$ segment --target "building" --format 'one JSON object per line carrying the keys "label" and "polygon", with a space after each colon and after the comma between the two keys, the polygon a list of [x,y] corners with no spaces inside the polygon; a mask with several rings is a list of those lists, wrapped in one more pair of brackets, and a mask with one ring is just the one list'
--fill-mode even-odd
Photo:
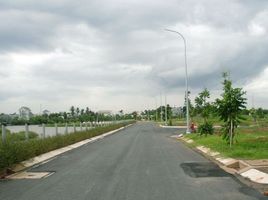
{"label": "building", "polygon": [[20,119],[29,120],[33,115],[33,114],[30,109],[30,108],[24,106],[20,108],[19,111],[19,117]]}

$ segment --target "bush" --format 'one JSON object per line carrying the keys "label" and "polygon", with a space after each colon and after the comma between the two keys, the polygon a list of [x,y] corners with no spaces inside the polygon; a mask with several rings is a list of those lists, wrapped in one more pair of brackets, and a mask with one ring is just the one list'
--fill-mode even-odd
{"label": "bush", "polygon": [[214,132],[213,124],[209,122],[205,122],[205,123],[198,126],[198,131],[200,134],[201,135],[207,135],[205,136],[209,135],[207,134],[212,135]]}

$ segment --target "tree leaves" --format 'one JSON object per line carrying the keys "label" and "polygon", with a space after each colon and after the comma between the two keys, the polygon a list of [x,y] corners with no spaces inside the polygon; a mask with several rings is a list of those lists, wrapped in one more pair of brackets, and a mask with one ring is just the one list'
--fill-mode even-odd
{"label": "tree leaves", "polygon": [[241,115],[241,111],[246,108],[246,101],[247,99],[243,96],[247,93],[241,89],[243,88],[233,88],[232,83],[232,82],[226,72],[223,75],[224,80],[223,83],[223,92],[221,95],[222,99],[216,99],[216,101],[217,111],[219,115],[221,120],[224,121],[224,125],[222,129],[223,135],[223,139],[227,140],[232,146],[233,142],[233,136],[235,136],[235,132],[234,131],[237,127],[240,122],[241,118],[242,119]]}

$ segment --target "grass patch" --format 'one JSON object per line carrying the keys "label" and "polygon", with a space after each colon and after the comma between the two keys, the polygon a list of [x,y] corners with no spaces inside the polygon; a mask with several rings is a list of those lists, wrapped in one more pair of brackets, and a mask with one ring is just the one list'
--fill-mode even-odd
{"label": "grass patch", "polygon": [[249,128],[240,128],[237,130],[237,134],[235,138],[235,144],[230,148],[226,141],[222,139],[221,135],[219,134],[205,136],[201,136],[197,134],[191,134],[185,136],[188,138],[194,140],[193,146],[197,146],[202,145],[211,148],[212,150],[220,152],[223,155],[229,157],[241,159],[268,159],[268,128],[261,127],[251,127]]}
{"label": "grass patch", "polygon": [[[240,125],[243,126],[253,126],[264,127],[268,127],[268,119],[267,117],[263,118],[258,118],[255,122],[251,116],[246,115],[242,115],[242,116],[244,119],[243,121],[242,119]],[[185,126],[186,124],[186,119],[184,118],[176,118],[172,119],[172,125],[175,126]],[[224,124],[222,123],[224,122],[220,121],[220,118],[216,116],[211,117],[210,116],[208,120],[210,122],[214,125],[220,126]],[[195,125],[203,124],[204,122],[203,118],[199,116],[195,116],[190,119],[191,122],[194,122]]]}
{"label": "grass patch", "polygon": [[[26,139],[25,131],[21,131],[16,133],[10,133],[10,131],[8,130],[6,130],[6,138],[8,142],[15,142],[27,140]],[[29,139],[34,139],[38,138],[38,134],[34,132],[29,131],[28,135],[29,137]],[[0,138],[2,138],[2,133],[0,133]]]}
{"label": "grass patch", "polygon": [[50,151],[72,144],[92,137],[102,134],[109,131],[114,130],[132,123],[134,122],[128,121],[130,122],[125,122],[117,124],[113,124],[108,126],[95,128],[88,131],[83,131],[64,135],[60,135],[51,137],[48,137],[44,139],[32,139],[28,141],[15,141],[9,140],[4,144],[0,141],[0,172],[16,164],[28,159]]}

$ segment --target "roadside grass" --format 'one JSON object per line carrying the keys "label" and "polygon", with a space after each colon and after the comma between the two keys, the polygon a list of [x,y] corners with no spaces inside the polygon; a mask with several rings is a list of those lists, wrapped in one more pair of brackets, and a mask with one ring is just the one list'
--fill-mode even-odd
{"label": "roadside grass", "polygon": [[[186,126],[186,120],[185,118],[181,118],[179,119],[172,119],[172,125],[175,126]],[[202,117],[198,116],[194,116],[196,117],[193,117],[190,121],[194,123],[196,125],[203,124],[204,121]],[[209,121],[212,123],[214,124],[212,125],[222,125],[222,123],[218,117],[212,117],[208,119],[210,120]]]}
{"label": "roadside grass", "polygon": [[238,128],[236,137],[235,138],[235,144],[230,148],[226,141],[222,139],[222,138],[219,132],[213,135],[203,136],[198,135],[200,134],[191,134],[184,136],[195,141],[191,144],[191,146],[200,146],[200,145],[208,147],[212,150],[220,152],[223,156],[241,159],[268,159],[268,127],[248,127],[246,128]]}
{"label": "roadside grass", "polygon": [[9,140],[4,144],[0,141],[0,174],[4,172],[8,168],[12,167],[15,164],[19,163],[23,161],[39,155],[65,146],[70,145],[83,140],[114,130],[127,125],[133,123],[133,120],[128,122],[124,122],[117,124],[113,124],[108,126],[95,128],[88,131],[83,131],[69,134],[61,135],[50,137],[43,139],[33,139],[26,141],[15,141]]}
{"label": "roadside grass", "polygon": [[[243,126],[251,126],[264,127],[268,127],[268,118],[267,116],[263,118],[258,118],[255,122],[251,116],[246,115],[242,115],[242,116],[244,119],[243,121],[242,119],[240,125]],[[175,118],[177,119],[172,119],[172,125],[175,126],[185,126],[186,124],[186,119],[184,118]],[[219,117],[215,116],[211,116],[210,118],[209,116],[209,122],[213,123],[214,126],[220,126],[224,124],[222,123],[224,122],[220,121]],[[203,124],[203,118],[199,116],[196,116],[190,119],[191,122],[194,122],[195,125]]]}
{"label": "roadside grass", "polygon": [[[25,131],[21,131],[16,133],[10,133],[10,131],[8,130],[6,130],[6,137],[7,141],[18,142],[18,141],[22,141],[26,140],[26,138]],[[38,134],[34,132],[29,131],[28,135],[29,137],[29,139],[34,139],[38,138]],[[0,131],[0,138],[2,138],[2,134]]]}

